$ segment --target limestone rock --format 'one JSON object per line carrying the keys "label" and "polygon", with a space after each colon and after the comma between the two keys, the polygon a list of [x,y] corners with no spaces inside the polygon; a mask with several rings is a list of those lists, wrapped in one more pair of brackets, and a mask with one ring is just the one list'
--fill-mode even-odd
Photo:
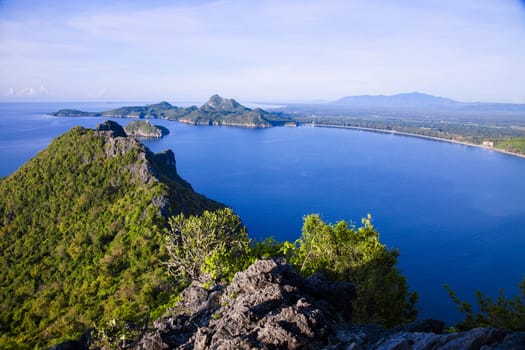
{"label": "limestone rock", "polygon": [[[354,286],[349,283],[335,283],[324,280],[319,276],[310,281],[304,279],[295,272],[290,265],[278,260],[262,260],[253,264],[245,271],[236,274],[231,284],[225,289],[218,285],[210,291],[192,284],[184,293],[184,301],[175,309],[170,311],[175,315],[158,320],[155,325],[155,331],[146,334],[140,341],[136,349],[210,349],[286,349],[321,348],[335,338],[331,327],[336,323],[332,320],[339,319],[350,322],[351,308],[337,309],[341,304],[340,300],[344,300],[350,304],[355,295]],[[324,288],[312,293],[315,286]]]}

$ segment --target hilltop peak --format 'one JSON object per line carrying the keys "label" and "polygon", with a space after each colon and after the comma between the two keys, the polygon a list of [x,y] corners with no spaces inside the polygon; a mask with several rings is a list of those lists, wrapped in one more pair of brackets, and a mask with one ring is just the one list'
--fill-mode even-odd
{"label": "hilltop peak", "polygon": [[[96,130],[77,126],[52,141],[50,145],[12,174],[0,181],[0,252],[2,314],[0,348],[12,341],[19,345],[12,348],[46,348],[60,340],[77,336],[88,327],[102,322],[108,317],[142,320],[150,311],[167,302],[173,290],[172,283],[160,263],[164,253],[161,248],[164,241],[163,227],[167,225],[167,217],[180,213],[198,215],[205,210],[215,210],[224,206],[196,193],[191,186],[178,175],[173,151],[154,153],[134,137],[126,137],[121,126],[114,122],[108,121],[99,125]],[[31,273],[38,270],[38,279]]]}
{"label": "hilltop peak", "polygon": [[203,107],[206,107],[218,110],[227,111],[233,111],[241,109],[243,110],[248,108],[243,106],[234,99],[232,98],[224,98],[216,94],[211,96]]}
{"label": "hilltop peak", "polygon": [[115,122],[110,120],[107,120],[102,123],[96,125],[96,130],[99,131],[105,131],[109,132],[112,137],[127,137],[127,135],[124,129],[121,125]]}

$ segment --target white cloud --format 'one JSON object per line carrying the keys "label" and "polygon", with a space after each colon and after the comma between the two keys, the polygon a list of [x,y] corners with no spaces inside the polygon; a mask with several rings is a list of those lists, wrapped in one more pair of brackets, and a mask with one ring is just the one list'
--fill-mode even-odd
{"label": "white cloud", "polygon": [[[37,86],[41,81],[52,86],[54,96],[72,98],[108,98],[133,98],[180,95],[190,98],[205,98],[209,92],[227,90],[232,97],[239,95],[254,99],[281,94],[283,98],[317,98],[334,99],[347,94],[401,92],[421,89],[454,98],[502,100],[522,95],[525,67],[525,31],[517,8],[510,5],[472,1],[460,2],[429,0],[423,2],[363,0],[328,0],[323,2],[310,0],[256,0],[244,1],[192,1],[133,3],[132,8],[126,1],[85,3],[69,6],[56,4],[46,12],[43,5],[36,14],[28,7],[16,17],[0,16],[0,88],[6,91],[13,85],[12,97],[19,93],[19,86]],[[24,91],[24,95],[46,94],[38,89]]]}
{"label": "white cloud", "polygon": [[15,87],[10,87],[7,92],[6,96],[15,97],[41,97],[49,95],[49,91],[44,85],[40,85],[38,88],[32,87],[25,87],[17,89],[13,88]]}

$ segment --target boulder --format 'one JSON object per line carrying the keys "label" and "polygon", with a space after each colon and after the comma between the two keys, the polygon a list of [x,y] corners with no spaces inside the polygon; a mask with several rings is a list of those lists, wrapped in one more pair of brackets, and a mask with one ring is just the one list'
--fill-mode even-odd
{"label": "boulder", "polygon": [[355,295],[355,288],[351,283],[331,282],[319,276],[306,280],[296,273],[290,265],[278,260],[262,260],[253,264],[245,271],[236,274],[231,284],[227,287],[215,286],[211,291],[193,284],[184,292],[183,302],[171,311],[172,315],[155,322],[155,330],[145,335],[136,346],[137,349],[206,349],[210,348],[231,349],[278,349],[321,348],[336,339],[332,326],[337,322],[351,322],[351,302]]}

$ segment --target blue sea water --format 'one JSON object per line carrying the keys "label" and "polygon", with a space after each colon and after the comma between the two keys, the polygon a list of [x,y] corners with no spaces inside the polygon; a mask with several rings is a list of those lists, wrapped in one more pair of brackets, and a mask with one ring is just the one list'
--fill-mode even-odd
{"label": "blue sea water", "polygon": [[[299,238],[303,215],[317,212],[327,221],[350,220],[359,225],[361,217],[370,213],[384,243],[401,251],[399,268],[407,277],[410,287],[418,292],[420,316],[446,320],[450,324],[461,319],[442,285],[449,284],[461,298],[473,301],[476,289],[495,297],[501,287],[509,297],[518,293],[517,285],[525,276],[525,159],[473,147],[409,137],[361,131],[305,127],[256,130],[224,127],[199,127],[159,120],[154,122],[168,128],[171,134],[160,140],[144,141],[154,152],[170,148],[175,152],[179,174],[193,185],[196,191],[230,206],[240,215],[252,237],[261,238],[271,235],[280,240]],[[120,107],[123,103],[48,103],[22,104],[2,103],[0,107],[0,176],[7,176],[49,144],[52,139],[76,125],[92,127],[104,120],[97,118],[61,118],[44,115],[63,107],[94,111]],[[124,125],[130,120],[118,119]]]}

